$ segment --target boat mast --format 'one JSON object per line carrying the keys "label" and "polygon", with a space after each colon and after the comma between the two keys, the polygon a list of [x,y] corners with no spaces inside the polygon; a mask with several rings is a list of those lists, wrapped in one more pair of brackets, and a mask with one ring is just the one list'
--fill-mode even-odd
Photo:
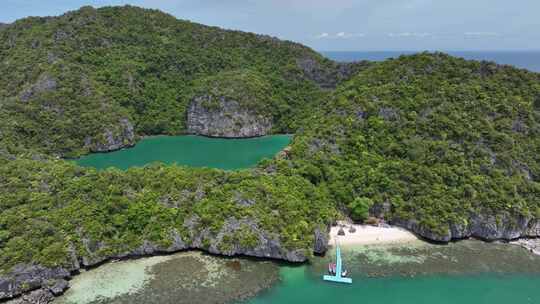
{"label": "boat mast", "polygon": [[336,240],[336,276],[337,276],[341,277],[342,271],[342,261],[341,257],[340,248]]}

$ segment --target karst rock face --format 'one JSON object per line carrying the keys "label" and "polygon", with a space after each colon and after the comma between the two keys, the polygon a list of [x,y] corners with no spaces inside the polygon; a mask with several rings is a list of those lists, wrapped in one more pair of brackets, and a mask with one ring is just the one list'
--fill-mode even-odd
{"label": "karst rock face", "polygon": [[191,134],[202,135],[212,137],[235,138],[243,138],[263,136],[268,134],[272,128],[272,121],[268,116],[256,113],[248,108],[242,107],[238,101],[225,97],[217,97],[207,95],[195,97],[192,101],[189,107],[187,120],[188,126],[188,132]]}
{"label": "karst rock face", "polygon": [[[305,262],[308,258],[307,250],[300,248],[287,248],[281,241],[279,236],[263,229],[252,219],[242,219],[228,218],[219,233],[212,233],[210,228],[197,229],[201,220],[195,216],[186,219],[183,226],[188,230],[188,237],[183,237],[174,229],[170,234],[170,244],[165,246],[146,240],[142,241],[141,245],[128,251],[114,254],[102,254],[111,248],[111,244],[85,236],[81,237],[84,248],[80,253],[70,247],[70,252],[72,259],[71,264],[63,267],[49,268],[38,265],[31,265],[21,264],[13,268],[11,272],[4,274],[0,274],[0,302],[12,299],[10,304],[41,303],[46,304],[51,302],[69,288],[67,280],[82,269],[95,267],[110,260],[141,257],[162,254],[168,254],[185,250],[204,250],[213,254],[228,256],[235,256],[242,255],[263,258],[278,259],[293,262]],[[321,254],[328,250],[328,234],[318,228],[314,232],[314,243],[313,252]],[[243,227],[247,227],[254,235],[253,244],[227,243],[226,237],[241,233]]]}
{"label": "karst rock face", "polygon": [[472,214],[466,224],[462,223],[451,223],[445,231],[434,231],[422,225],[416,220],[407,220],[395,219],[391,221],[394,224],[405,228],[428,240],[438,242],[447,242],[472,237],[488,241],[503,240],[508,241],[520,238],[536,238],[540,236],[540,220],[533,218],[528,218],[520,215],[502,214],[497,217],[488,213],[482,214]]}
{"label": "karst rock face", "polygon": [[121,118],[117,124],[104,129],[101,134],[94,137],[88,136],[85,140],[85,146],[88,147],[91,152],[108,152],[117,150],[135,145],[136,139],[133,124],[126,118]]}

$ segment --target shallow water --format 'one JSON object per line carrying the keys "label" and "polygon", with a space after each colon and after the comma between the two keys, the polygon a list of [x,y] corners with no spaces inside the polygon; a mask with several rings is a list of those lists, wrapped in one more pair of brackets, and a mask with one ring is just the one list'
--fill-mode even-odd
{"label": "shallow water", "polygon": [[96,153],[85,156],[76,161],[79,165],[101,169],[112,167],[123,169],[135,166],[143,166],[155,162],[162,162],[168,164],[176,163],[182,165],[197,167],[208,167],[232,170],[252,167],[264,158],[271,158],[277,153],[288,145],[291,139],[290,135],[273,135],[263,137],[244,139],[233,139],[211,138],[196,136],[158,136],[143,139],[133,148],[107,153]]}
{"label": "shallow water", "polygon": [[233,258],[229,259],[212,256],[196,252],[190,252],[161,257],[154,257],[106,264],[96,269],[82,273],[70,282],[70,289],[61,297],[56,300],[54,304],[151,304],[156,303],[169,304],[192,304],[223,303],[252,296],[264,289],[268,288],[278,280],[278,267],[275,263],[267,261],[255,261]]}
{"label": "shallow water", "polygon": [[151,303],[194,303],[280,304],[285,303],[355,303],[366,302],[410,304],[425,303],[472,303],[540,303],[540,258],[519,247],[505,244],[490,244],[477,241],[464,241],[447,245],[432,245],[417,240],[406,244],[365,246],[342,248],[344,262],[353,279],[353,285],[341,285],[322,281],[322,276],[326,271],[328,263],[334,259],[333,249],[324,257],[315,257],[310,264],[295,266],[279,264],[274,262],[243,259],[228,259],[197,253],[183,253],[167,257],[162,257],[108,264],[77,277],[72,282],[72,287],[58,303],[104,304]]}
{"label": "shallow water", "polygon": [[474,241],[466,241],[445,246],[414,242],[404,246],[367,246],[343,249],[342,254],[353,279],[353,285],[343,285],[324,282],[321,277],[334,255],[330,254],[324,258],[314,260],[312,265],[296,267],[282,267],[280,273],[282,280],[271,289],[262,293],[257,297],[241,303],[246,304],[291,303],[363,303],[406,304],[431,303],[444,304],[491,303],[540,303],[540,257],[532,255],[521,248],[502,244],[490,244]]}
{"label": "shallow water", "polygon": [[500,275],[486,274],[465,276],[461,275],[452,276],[442,275],[436,275],[411,278],[404,277],[366,278],[354,278],[353,285],[340,285],[328,283],[314,277],[304,268],[296,269],[283,269],[282,274],[285,280],[271,290],[245,303],[251,304],[284,303],[308,303],[312,304],[325,303],[349,303],[418,304],[422,303],[437,304],[470,304],[488,303],[492,304],[505,303],[539,303],[540,297],[538,290],[540,280],[537,275],[516,274],[512,275]]}

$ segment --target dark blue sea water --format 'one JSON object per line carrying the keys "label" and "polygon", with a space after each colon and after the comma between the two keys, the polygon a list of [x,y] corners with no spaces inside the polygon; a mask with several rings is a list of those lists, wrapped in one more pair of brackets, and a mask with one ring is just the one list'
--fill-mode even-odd
{"label": "dark blue sea water", "polygon": [[[445,53],[460,57],[467,59],[493,61],[501,64],[507,64],[537,72],[540,72],[540,51],[449,51]],[[377,61],[381,61],[390,58],[395,58],[405,54],[413,54],[417,52],[409,51],[370,51],[366,52],[344,51],[333,51],[331,52],[322,52],[322,54],[331,59],[345,62],[362,60]]]}

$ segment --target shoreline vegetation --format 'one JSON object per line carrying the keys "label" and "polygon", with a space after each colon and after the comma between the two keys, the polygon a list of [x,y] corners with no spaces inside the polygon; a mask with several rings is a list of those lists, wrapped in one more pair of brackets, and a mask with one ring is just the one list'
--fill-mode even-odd
{"label": "shoreline vegetation", "polygon": [[[536,151],[540,151],[540,74],[488,62],[468,61],[440,53],[422,53],[379,62],[336,63],[299,44],[261,35],[220,29],[181,20],[158,11],[129,6],[100,8],[84,7],[57,17],[34,17],[21,19],[0,29],[0,202],[0,301],[15,298],[22,304],[41,298],[50,301],[67,289],[67,279],[83,269],[110,259],[153,255],[195,248],[228,256],[251,256],[303,262],[328,250],[327,227],[338,219],[350,217],[359,223],[373,217],[408,230],[425,239],[443,243],[472,237],[493,241],[540,237],[540,163]],[[188,130],[230,137],[280,133],[295,133],[287,153],[260,162],[255,169],[239,171],[157,165],[123,171],[83,168],[58,157],[76,157],[86,153],[111,151],[134,145],[139,134],[182,134]],[[367,238],[402,239],[395,230],[379,231],[358,227]]]}

